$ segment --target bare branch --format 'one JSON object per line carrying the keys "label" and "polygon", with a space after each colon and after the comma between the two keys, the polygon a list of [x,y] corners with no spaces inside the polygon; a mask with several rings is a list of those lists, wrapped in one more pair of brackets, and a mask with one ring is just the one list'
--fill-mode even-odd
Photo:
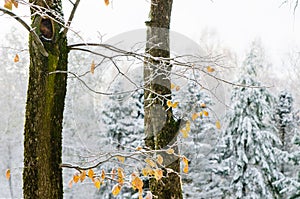
{"label": "bare branch", "polygon": [[80,0],[75,0],[77,1],[73,4],[73,8],[70,15],[64,30],[63,33],[63,34],[65,37],[67,33],[74,17],[75,13],[80,2]]}
{"label": "bare branch", "polygon": [[3,13],[8,15],[12,17],[16,20],[28,30],[32,36],[37,45],[40,50],[42,54],[43,55],[47,57],[48,57],[48,54],[46,50],[45,49],[43,44],[34,30],[34,29],[31,28],[27,23],[14,13],[8,10],[1,7],[0,6],[0,11],[4,12]]}

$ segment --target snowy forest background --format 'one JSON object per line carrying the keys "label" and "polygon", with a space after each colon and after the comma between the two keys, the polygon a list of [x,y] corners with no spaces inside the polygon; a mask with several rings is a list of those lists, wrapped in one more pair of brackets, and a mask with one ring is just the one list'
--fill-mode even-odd
{"label": "snowy forest background", "polygon": [[[209,116],[200,115],[192,121],[191,130],[188,138],[181,138],[182,144],[180,145],[182,152],[190,161],[189,174],[182,174],[183,189],[185,198],[294,198],[300,197],[300,129],[300,100],[298,83],[300,74],[298,66],[300,61],[299,50],[294,50],[282,58],[283,72],[276,72],[269,61],[262,42],[258,39],[252,41],[245,56],[238,59],[233,50],[224,47],[208,32],[203,33],[201,40],[201,53],[205,54],[224,55],[221,62],[225,66],[220,72],[223,78],[235,83],[234,85],[222,84],[222,89],[224,100],[221,104],[215,96],[213,90],[204,90],[192,82],[182,85],[174,95],[174,99],[181,101],[176,113],[190,113],[208,110]],[[137,92],[121,95],[101,96],[88,90],[84,85],[70,75],[68,81],[68,89],[64,116],[63,143],[63,162],[80,163],[87,161],[100,151],[107,151],[120,148],[125,145],[131,147],[142,145],[143,131],[143,92]],[[0,85],[1,93],[0,118],[1,140],[0,151],[1,156],[0,167],[0,198],[22,198],[23,136],[26,92],[28,75],[28,52],[27,43],[22,39],[20,31],[15,29],[6,36],[6,40],[1,44],[0,59]],[[112,185],[107,184],[98,191],[92,183],[86,182],[68,187],[68,182],[73,174],[73,170],[64,169],[64,198],[114,198],[111,194]],[[106,77],[115,73],[103,67],[93,75],[86,75],[81,78],[93,88],[104,88],[118,92],[125,90],[127,85],[122,84],[122,78],[117,78],[108,83]],[[80,53],[71,53],[69,60],[71,70],[79,74],[84,74],[90,67],[85,65],[93,60],[93,56]],[[142,68],[136,67],[131,73],[136,82],[142,81],[143,74]],[[137,198],[137,194],[130,190],[124,189],[117,198]],[[11,168],[11,177],[8,181],[4,178],[6,168]],[[221,129],[217,129],[215,125],[216,116],[221,122]],[[12,61],[16,54],[19,54],[20,62]],[[110,169],[113,165],[107,164],[105,169]],[[205,108],[200,104],[206,104]]]}

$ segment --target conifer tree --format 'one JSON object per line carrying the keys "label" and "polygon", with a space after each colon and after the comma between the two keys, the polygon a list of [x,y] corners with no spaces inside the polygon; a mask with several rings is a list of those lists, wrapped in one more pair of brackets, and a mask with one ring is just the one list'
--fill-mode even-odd
{"label": "conifer tree", "polygon": [[267,90],[259,82],[255,80],[257,66],[261,66],[261,62],[259,62],[259,50],[257,50],[257,44],[253,43],[252,47],[244,62],[242,75],[238,81],[239,84],[244,86],[238,86],[233,89],[231,100],[231,107],[227,115],[228,126],[223,135],[223,142],[225,146],[223,161],[228,166],[231,185],[230,189],[233,198],[276,198],[280,197],[280,188],[273,184],[284,176],[282,176],[276,155],[279,150],[280,140],[276,134],[276,128],[272,122],[273,98]]}

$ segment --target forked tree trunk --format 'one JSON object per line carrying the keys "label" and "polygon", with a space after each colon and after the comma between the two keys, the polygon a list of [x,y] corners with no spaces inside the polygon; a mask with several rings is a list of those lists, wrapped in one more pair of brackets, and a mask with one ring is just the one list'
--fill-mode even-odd
{"label": "forked tree trunk", "polygon": [[[58,199],[63,197],[62,174],[62,169],[60,168],[62,152],[62,125],[67,76],[66,74],[48,74],[57,70],[67,71],[67,62],[68,52],[66,36],[60,31],[62,27],[56,20],[62,22],[63,17],[62,13],[60,0],[29,0],[35,6],[41,6],[50,17],[42,17],[35,14],[32,18],[32,26],[40,37],[49,55],[48,57],[43,56],[31,35],[29,40],[30,62],[28,91],[27,92],[26,116],[24,137],[24,159],[23,182],[23,195],[25,199]],[[36,13],[31,7],[31,14]],[[52,10],[51,14],[48,9]],[[51,19],[52,16],[55,20]]]}
{"label": "forked tree trunk", "polygon": [[[146,22],[147,28],[147,39],[146,52],[152,57],[145,60],[144,72],[145,90],[144,94],[145,124],[145,132],[146,136],[145,140],[146,146],[152,149],[166,149],[176,141],[176,137],[179,129],[179,122],[174,120],[172,110],[167,105],[167,101],[171,99],[171,84],[169,75],[172,67],[168,61],[162,58],[170,58],[169,35],[170,22],[172,6],[172,0],[151,0],[150,21]],[[179,176],[174,173],[168,174],[164,171],[165,178],[159,181],[155,179],[150,179],[150,189],[152,193],[160,199],[182,199],[181,181]],[[180,162],[177,157],[164,153],[166,154],[161,154],[164,158],[164,163],[166,167],[180,173]],[[176,152],[179,149],[174,148]],[[155,59],[156,56],[159,59]]]}

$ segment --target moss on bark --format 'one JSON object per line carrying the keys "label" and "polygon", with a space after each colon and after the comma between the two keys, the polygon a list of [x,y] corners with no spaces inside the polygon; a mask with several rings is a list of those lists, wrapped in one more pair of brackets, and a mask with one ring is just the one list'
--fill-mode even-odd
{"label": "moss on bark", "polygon": [[[61,73],[57,73],[49,75],[49,73],[58,70],[66,71],[68,54],[67,41],[66,37],[59,32],[61,27],[58,23],[55,23],[54,30],[55,40],[49,41],[43,41],[45,47],[49,54],[46,58],[40,53],[38,48],[31,36],[29,40],[30,61],[29,74],[29,81],[27,95],[26,114],[24,138],[24,159],[23,182],[23,194],[24,198],[63,198],[62,173],[62,169],[60,168],[62,151],[62,125],[67,76]],[[40,21],[39,17],[32,18],[32,26],[39,30],[39,24],[35,21]],[[54,10],[60,7],[53,7]]]}

